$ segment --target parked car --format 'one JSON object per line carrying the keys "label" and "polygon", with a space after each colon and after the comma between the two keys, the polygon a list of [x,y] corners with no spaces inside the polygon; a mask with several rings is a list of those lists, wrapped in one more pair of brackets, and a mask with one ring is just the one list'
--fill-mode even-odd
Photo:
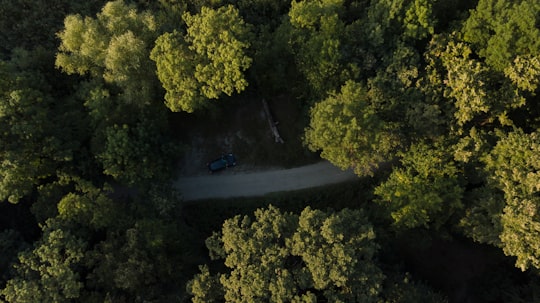
{"label": "parked car", "polygon": [[214,160],[207,163],[207,167],[210,173],[216,172],[227,168],[230,167],[236,166],[236,160],[235,156],[231,153],[227,153],[229,154],[224,154],[220,157]]}

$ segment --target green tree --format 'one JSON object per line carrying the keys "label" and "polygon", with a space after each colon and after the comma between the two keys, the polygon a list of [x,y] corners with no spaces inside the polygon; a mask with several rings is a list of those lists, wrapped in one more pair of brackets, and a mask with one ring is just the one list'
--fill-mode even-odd
{"label": "green tree", "polygon": [[104,148],[97,154],[97,158],[103,165],[103,173],[111,176],[123,184],[133,185],[136,184],[142,185],[146,181],[154,179],[159,180],[166,180],[170,177],[171,171],[171,163],[177,149],[167,136],[162,134],[158,126],[153,121],[142,121],[131,127],[126,124],[120,126],[116,124],[105,129],[105,142],[102,143]]}
{"label": "green tree", "polygon": [[538,196],[540,189],[540,176],[538,172],[540,168],[540,138],[537,132],[527,134],[518,129],[513,132],[503,135],[486,160],[487,167],[490,177],[499,189],[504,193],[505,205],[500,219],[502,228],[500,236],[503,249],[506,255],[517,257],[516,267],[525,270],[531,267],[540,269],[540,246],[537,240],[539,235],[540,223],[538,216],[540,209],[540,200]]}
{"label": "green tree", "polygon": [[222,231],[206,240],[212,259],[223,259],[230,272],[225,274],[211,275],[207,267],[201,267],[201,271],[188,285],[188,290],[193,296],[193,302],[208,302],[225,300],[229,302],[315,302],[319,300],[338,302],[377,302],[384,276],[373,260],[378,247],[374,241],[375,235],[371,226],[364,215],[360,212],[346,209],[338,212],[324,212],[307,208],[298,216],[291,213],[284,213],[271,206],[267,209],[260,209],[255,212],[255,220],[238,216],[225,221]]}
{"label": "green tree", "polygon": [[248,84],[243,74],[250,66],[252,61],[247,52],[251,42],[251,25],[245,23],[234,6],[228,5],[215,10],[202,7],[200,14],[195,15],[185,14],[183,17],[187,25],[187,34],[185,39],[190,49],[196,53],[197,64],[194,75],[201,85],[200,89],[202,94],[208,98],[216,99],[223,93],[229,96],[235,92],[239,93],[245,89]]}
{"label": "green tree", "polygon": [[14,269],[5,287],[0,294],[0,298],[8,302],[106,302],[169,301],[167,292],[162,291],[183,277],[181,268],[184,263],[184,234],[177,221],[179,197],[170,186],[162,183],[146,188],[138,195],[132,190],[125,196],[126,188],[98,187],[88,181],[75,177],[64,177],[57,183],[68,193],[48,195],[49,197],[60,196],[57,205],[57,215],[43,222],[43,233],[40,239],[35,242],[33,248],[20,253],[18,261],[11,265]]}
{"label": "green tree", "polygon": [[286,25],[289,32],[289,45],[299,71],[304,75],[311,91],[310,97],[319,98],[325,97],[327,92],[336,89],[348,79],[354,79],[358,73],[358,68],[350,56],[345,56],[346,24],[342,19],[345,9],[343,1],[322,0],[320,1],[292,1]]}
{"label": "green tree", "polygon": [[[178,220],[180,198],[168,183],[157,183],[136,194],[132,192],[128,197],[115,200],[113,204],[108,210],[108,218],[113,218],[104,229],[98,229],[94,236],[99,236],[100,241],[93,246],[88,252],[85,264],[87,268],[86,288],[102,301],[107,300],[114,302],[136,302],[140,301],[161,302],[170,302],[168,289],[175,289],[175,284],[182,279],[187,279],[183,275],[184,258],[188,249],[185,240],[185,232]],[[94,221],[89,221],[94,229],[98,227],[93,222],[106,222],[102,220],[97,221],[100,217],[94,216]],[[120,190],[112,196],[121,196]],[[94,206],[100,202],[95,198]],[[178,295],[176,289],[173,295]]]}
{"label": "green tree", "polygon": [[373,40],[371,43],[373,47],[379,48],[384,47],[387,43],[391,46],[399,40],[404,41],[411,41],[425,39],[434,32],[435,20],[433,16],[432,7],[434,1],[424,0],[399,0],[395,1],[387,0],[376,0],[371,2],[368,11],[366,34]]}
{"label": "green tree", "polygon": [[374,169],[381,163],[392,159],[396,150],[400,144],[395,127],[392,123],[385,123],[379,116],[365,87],[358,83],[349,80],[341,89],[340,93],[332,93],[327,99],[315,104],[311,110],[310,126],[305,131],[305,142],[312,151],[322,150],[321,156],[330,161],[335,165],[343,169],[353,168],[358,175],[367,175],[372,174]]}
{"label": "green tree", "polygon": [[113,189],[106,186],[102,188],[97,188],[88,181],[84,180],[73,180],[74,186],[74,190],[68,193],[60,199],[57,205],[58,213],[58,218],[65,222],[73,222],[94,230],[102,230],[113,225],[114,221],[117,217],[113,200],[109,197]]}
{"label": "green tree", "polygon": [[442,112],[441,102],[431,97],[423,90],[424,84],[420,82],[423,75],[421,68],[422,64],[418,51],[404,43],[398,43],[392,54],[383,58],[383,67],[378,68],[375,75],[367,80],[367,84],[372,105],[379,117],[387,123],[395,125],[402,137],[407,141],[416,141],[425,137],[432,139],[445,133],[448,122]]}
{"label": "green tree", "polygon": [[156,62],[158,77],[165,91],[165,103],[168,108],[174,112],[183,111],[192,112],[199,108],[204,107],[207,100],[201,95],[198,81],[194,78],[194,73],[196,65],[195,59],[196,55],[188,47],[183,40],[183,36],[176,31],[172,33],[165,33],[158,38],[150,58]]}
{"label": "green tree", "polygon": [[200,13],[195,15],[184,13],[183,18],[187,25],[187,34],[183,36],[177,32],[163,34],[157,41],[151,55],[152,60],[156,61],[158,77],[166,91],[166,105],[173,111],[184,111],[191,112],[206,105],[205,99],[217,99],[223,94],[230,96],[235,92],[239,93],[247,87],[248,83],[243,73],[250,67],[252,60],[248,54],[251,37],[251,26],[245,23],[239,14],[238,10],[231,5],[216,9],[203,7]]}
{"label": "green tree", "polygon": [[[19,255],[19,262],[16,266],[17,276],[7,282],[6,287],[0,292],[7,302],[27,303],[34,302],[49,302],[53,303],[70,302],[79,298],[83,290],[83,284],[82,279],[76,268],[81,265],[87,245],[83,240],[70,232],[59,228],[45,227],[42,239],[36,243],[33,250],[24,252]],[[53,222],[48,223],[54,226]]]}
{"label": "green tree", "polygon": [[540,83],[540,55],[533,56],[529,55],[525,55],[523,56],[517,56],[514,60],[511,65],[507,67],[504,71],[505,75],[509,78],[516,87],[521,90],[533,93],[537,90],[538,86]]}
{"label": "green tree", "polygon": [[451,154],[447,153],[443,146],[430,147],[425,143],[411,145],[408,151],[403,153],[400,160],[402,167],[394,168],[388,179],[375,189],[375,194],[379,196],[379,201],[389,208],[395,225],[399,228],[413,228],[422,226],[427,227],[431,224],[437,228],[444,224],[451,215],[458,209],[462,207],[461,202],[463,194],[463,189],[460,185],[458,168],[451,158]]}
{"label": "green tree", "polygon": [[54,89],[48,81],[47,74],[43,72],[44,66],[47,62],[44,53],[38,51],[32,52],[17,50],[13,55],[11,61],[0,61],[0,126],[2,130],[0,134],[0,200],[7,200],[16,204],[21,198],[33,192],[36,187],[55,177],[57,171],[68,168],[73,170],[76,159],[76,151],[81,151],[80,142],[88,136],[83,127],[85,120],[80,107],[71,99],[61,96],[56,96]]}
{"label": "green tree", "polygon": [[464,205],[466,205],[465,213],[461,219],[459,224],[465,235],[480,243],[484,243],[500,247],[502,246],[500,236],[502,231],[501,218],[505,205],[506,205],[503,194],[495,186],[487,184],[483,186],[465,193],[464,198]]}
{"label": "green tree", "polygon": [[138,12],[135,6],[127,4],[120,0],[108,2],[95,19],[78,15],[68,15],[64,22],[64,28],[58,35],[61,41],[55,64],[68,74],[90,75],[121,88],[121,94],[124,101],[139,104],[145,104],[152,99],[154,87],[156,83],[154,74],[155,66],[149,58],[150,49],[157,36],[157,26],[154,16],[148,12]]}
{"label": "green tree", "polygon": [[90,13],[102,5],[106,1],[102,0],[79,1],[59,0],[1,0],[0,5],[0,57],[9,56],[12,51],[17,48],[23,48],[29,50],[34,50],[37,48],[44,48],[51,54],[58,44],[54,34],[61,29],[63,20],[65,16],[71,13],[78,12],[82,14],[86,14]]}
{"label": "green tree", "polygon": [[540,30],[538,27],[538,15],[540,12],[540,4],[534,0],[522,0],[518,1],[504,0],[479,0],[478,4],[464,24],[462,30],[465,41],[472,43],[479,55],[483,57],[488,65],[498,71],[502,71],[510,65],[517,56],[531,55],[537,57],[540,53]]}
{"label": "green tree", "polygon": [[493,123],[494,119],[498,119],[499,123],[503,125],[513,124],[506,116],[510,110],[523,106],[525,102],[524,98],[514,92],[513,88],[508,80],[501,77],[491,69],[481,62],[470,58],[472,51],[465,43],[459,43],[449,42],[446,51],[443,55],[443,63],[447,72],[445,83],[448,88],[445,95],[455,101],[456,110],[454,115],[458,125],[463,125],[474,120],[476,125],[489,123]]}

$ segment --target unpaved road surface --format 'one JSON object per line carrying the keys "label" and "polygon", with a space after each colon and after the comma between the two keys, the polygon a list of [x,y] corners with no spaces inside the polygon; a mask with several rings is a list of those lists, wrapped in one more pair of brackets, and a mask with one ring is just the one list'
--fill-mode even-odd
{"label": "unpaved road surface", "polygon": [[328,162],[320,162],[315,164],[289,169],[278,169],[247,173],[235,173],[234,168],[218,173],[201,176],[189,177],[183,177],[176,180],[175,186],[182,194],[185,201],[215,198],[250,197],[261,196],[270,193],[275,192],[296,190],[343,182],[356,179],[358,177],[351,171],[343,171]]}

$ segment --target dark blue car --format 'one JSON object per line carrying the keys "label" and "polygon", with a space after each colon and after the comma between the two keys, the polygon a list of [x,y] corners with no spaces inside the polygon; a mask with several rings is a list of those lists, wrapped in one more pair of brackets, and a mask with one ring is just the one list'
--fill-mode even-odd
{"label": "dark blue car", "polygon": [[224,154],[219,158],[207,163],[207,166],[210,173],[216,172],[224,169],[230,167],[236,166],[236,160],[235,156],[231,153],[227,154]]}

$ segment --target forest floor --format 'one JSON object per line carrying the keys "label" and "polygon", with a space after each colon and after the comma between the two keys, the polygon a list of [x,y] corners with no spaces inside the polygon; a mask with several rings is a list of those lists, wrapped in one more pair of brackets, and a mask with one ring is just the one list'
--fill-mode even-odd
{"label": "forest floor", "polygon": [[278,123],[278,129],[285,143],[276,143],[271,133],[263,108],[262,99],[250,96],[248,100],[224,100],[211,110],[189,114],[178,114],[178,119],[171,117],[172,127],[183,147],[184,151],[177,164],[177,177],[208,175],[206,163],[215,159],[223,153],[234,153],[238,163],[235,172],[250,172],[278,168],[292,168],[315,163],[321,160],[318,154],[307,151],[302,142],[302,136],[306,122],[305,111],[299,104],[298,100],[292,100],[285,96],[267,100],[274,118]]}

